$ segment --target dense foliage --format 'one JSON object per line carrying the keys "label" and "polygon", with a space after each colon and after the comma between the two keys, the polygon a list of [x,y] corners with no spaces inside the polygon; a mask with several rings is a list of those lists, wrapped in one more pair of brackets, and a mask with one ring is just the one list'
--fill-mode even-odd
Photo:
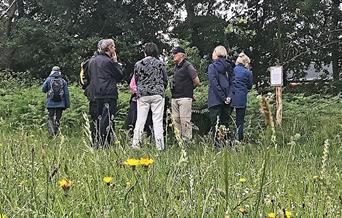
{"label": "dense foliage", "polygon": [[126,80],[131,73],[134,63],[142,57],[141,48],[145,42],[152,41],[158,44],[161,50],[169,51],[171,47],[182,39],[186,42],[188,47],[198,49],[199,60],[192,60],[202,74],[207,70],[200,65],[210,61],[211,53],[215,45],[222,44],[231,48],[231,54],[234,59],[237,52],[245,51],[252,58],[256,84],[258,85],[267,78],[267,67],[277,64],[283,64],[287,72],[293,72],[296,79],[302,77],[308,65],[314,61],[316,70],[324,71],[323,64],[331,64],[335,81],[339,79],[341,72],[341,38],[342,16],[340,0],[323,1],[317,0],[291,0],[274,2],[273,0],[258,1],[244,0],[221,1],[213,0],[206,1],[200,0],[165,0],[129,1],[117,0],[113,1],[105,0],[100,1],[82,0],[67,1],[43,0],[5,0],[0,2],[0,50],[0,69],[8,69],[15,72],[22,72],[29,71],[29,75],[38,78],[46,77],[53,65],[60,65],[67,77],[73,81],[77,80],[80,62],[90,57],[96,48],[96,42],[101,38],[107,37],[114,38],[117,42],[120,61],[124,64]]}

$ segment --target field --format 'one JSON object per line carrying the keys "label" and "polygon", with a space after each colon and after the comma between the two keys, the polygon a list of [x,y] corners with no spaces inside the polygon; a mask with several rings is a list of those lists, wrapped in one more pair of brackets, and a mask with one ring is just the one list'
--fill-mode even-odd
{"label": "field", "polygon": [[[232,148],[214,149],[212,139],[201,131],[202,125],[190,144],[177,143],[172,128],[168,128],[166,135],[166,150],[158,153],[150,139],[144,140],[144,148],[140,151],[129,150],[130,141],[126,131],[120,128],[127,110],[129,94],[121,91],[120,98],[117,131],[117,139],[111,148],[94,150],[89,145],[89,140],[84,132],[87,132],[87,123],[84,115],[87,111],[87,103],[78,86],[71,85],[72,108],[63,115],[61,135],[53,139],[48,138],[45,121],[47,117],[44,108],[44,97],[38,85],[27,86],[9,83],[0,85],[0,213],[0,217],[247,217],[342,217],[342,103],[341,96],[320,95],[284,94],[284,114],[283,127],[276,128],[275,135],[265,124],[263,116],[259,110],[260,97],[254,92],[250,93],[248,113],[246,120],[246,133],[247,143],[237,144]],[[153,163],[147,166],[131,166],[126,160],[143,158],[152,159]],[[194,108],[198,110],[205,107],[205,88],[197,91],[198,99]],[[199,118],[194,123],[201,123]]]}

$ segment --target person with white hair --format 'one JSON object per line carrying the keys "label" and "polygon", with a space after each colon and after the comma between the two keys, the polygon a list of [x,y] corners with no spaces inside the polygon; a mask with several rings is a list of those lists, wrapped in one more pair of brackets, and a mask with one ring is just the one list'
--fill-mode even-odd
{"label": "person with white hair", "polygon": [[121,81],[123,77],[122,72],[121,65],[118,63],[114,40],[110,39],[102,39],[98,45],[98,54],[90,59],[88,64],[89,82],[89,86],[91,87],[89,95],[91,95],[95,102],[95,109],[91,115],[93,121],[96,128],[92,130],[93,141],[92,144],[94,147],[105,146],[109,145],[114,139],[114,116],[116,112],[118,95],[117,83]]}
{"label": "person with white hair", "polygon": [[231,113],[235,108],[236,114],[236,119],[235,123],[237,128],[237,138],[240,142],[243,141],[244,119],[246,111],[247,103],[247,97],[248,91],[252,88],[253,82],[253,78],[252,73],[249,68],[250,66],[250,58],[244,53],[240,53],[236,61],[236,66],[234,69],[233,96],[232,94],[232,105]]}
{"label": "person with white hair", "polygon": [[[230,109],[232,93],[233,85],[233,69],[235,65],[232,61],[227,58],[227,49],[223,46],[217,46],[214,50],[212,54],[212,58],[213,62],[209,65],[208,70],[208,103],[209,115],[211,123],[211,127],[213,132],[216,137],[218,136],[216,127],[223,125],[228,128],[230,117]],[[215,138],[215,147],[220,147],[219,139]],[[219,123],[219,125],[216,124]]]}

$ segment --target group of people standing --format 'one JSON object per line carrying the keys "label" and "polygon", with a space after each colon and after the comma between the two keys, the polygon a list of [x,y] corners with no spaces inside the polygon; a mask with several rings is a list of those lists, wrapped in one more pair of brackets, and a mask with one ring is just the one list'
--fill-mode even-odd
{"label": "group of people standing", "polygon": [[[91,119],[90,127],[92,138],[92,145],[96,147],[109,145],[114,140],[114,116],[116,112],[118,95],[117,84],[123,79],[121,64],[118,64],[114,40],[110,39],[99,40],[98,48],[93,57],[86,61],[82,66],[81,84],[89,101],[89,111]],[[217,46],[214,50],[212,56],[213,61],[208,68],[208,105],[212,128],[219,123],[228,127],[232,110],[236,109],[236,123],[238,131],[238,140],[243,140],[243,129],[244,117],[246,109],[247,93],[252,86],[252,75],[249,69],[250,60],[244,53],[240,54],[235,64],[227,58],[227,50],[222,46]],[[140,145],[146,122],[150,112],[152,119],[152,126],[157,150],[165,150],[164,139],[164,129],[163,122],[165,103],[165,91],[168,84],[168,76],[165,64],[159,57],[159,49],[155,43],[145,43],[144,48],[144,57],[135,64],[130,88],[134,96],[133,100],[137,108],[136,121],[133,132],[132,149],[140,149]],[[191,118],[194,90],[200,83],[197,71],[187,58],[185,50],[179,46],[172,49],[172,55],[174,63],[171,90],[171,117],[174,125],[182,139],[187,142],[192,139],[192,129]],[[43,91],[50,92],[49,82],[44,82]],[[64,95],[64,101],[69,102],[69,95]],[[64,108],[69,107],[70,103],[66,103]],[[48,94],[47,101],[51,100]]]}

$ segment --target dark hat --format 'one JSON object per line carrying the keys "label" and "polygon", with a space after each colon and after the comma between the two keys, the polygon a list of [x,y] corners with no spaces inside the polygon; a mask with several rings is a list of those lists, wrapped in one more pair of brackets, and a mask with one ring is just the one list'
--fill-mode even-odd
{"label": "dark hat", "polygon": [[176,48],[175,46],[172,50],[172,53],[175,54],[180,53],[184,53],[185,55],[185,51],[182,47],[178,46]]}

